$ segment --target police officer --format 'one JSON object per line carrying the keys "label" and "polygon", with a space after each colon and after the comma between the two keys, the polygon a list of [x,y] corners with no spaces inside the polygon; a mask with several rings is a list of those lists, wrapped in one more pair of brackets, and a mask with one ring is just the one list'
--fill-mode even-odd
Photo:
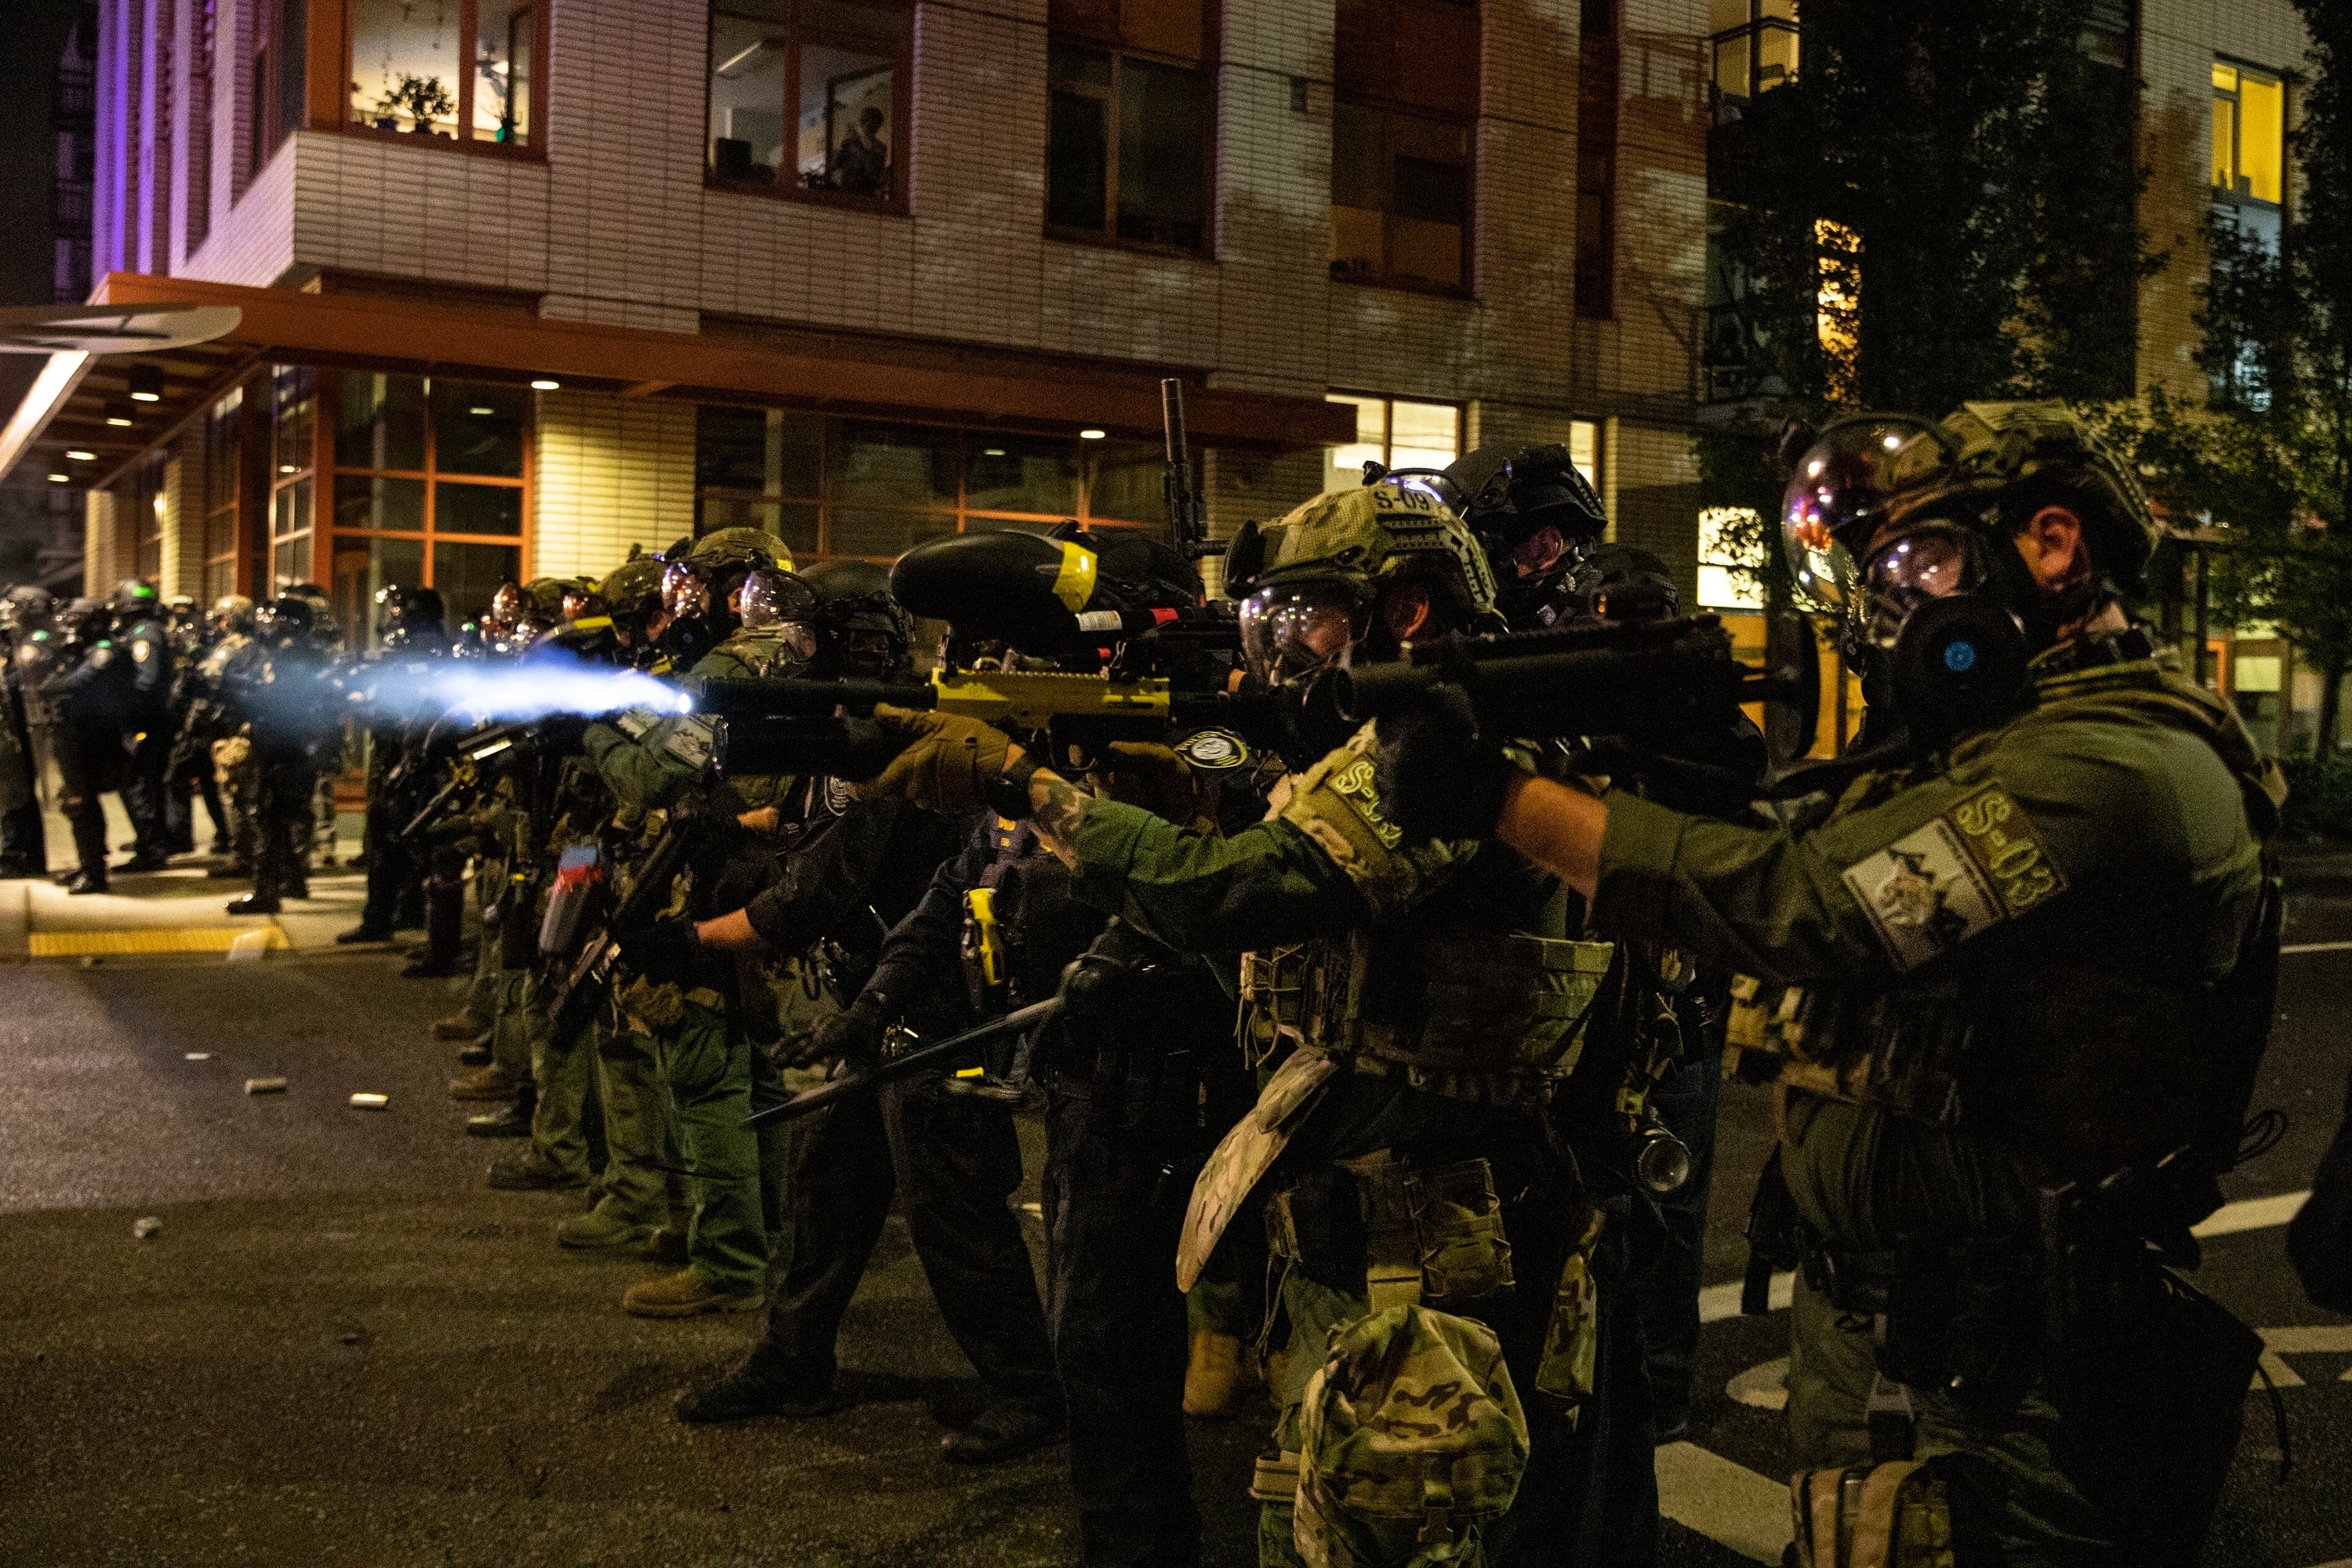
{"label": "police officer", "polygon": [[47,712],[38,693],[52,611],[50,596],[37,585],[12,586],[0,600],[0,878],[47,876],[46,845],[41,800],[43,753],[35,740],[36,723],[45,731]]}
{"label": "police officer", "polygon": [[[397,711],[387,711],[370,721],[364,851],[367,861],[366,894],[359,925],[336,936],[341,944],[390,942],[399,930],[421,923],[424,861],[399,841],[399,831],[427,796],[415,793],[425,771],[421,752],[424,726]],[[379,645],[367,684],[379,695],[398,701],[411,682],[451,651],[442,597],[435,589],[387,584],[375,592]]]}
{"label": "police officer", "polygon": [[[1243,1044],[1275,1069],[1255,1110],[1226,1136],[1196,1183],[1179,1257],[1181,1283],[1190,1285],[1224,1226],[1263,1192],[1291,1335],[1276,1449],[1258,1469],[1262,1562],[1325,1561],[1338,1547],[1295,1510],[1309,1381],[1354,1383],[1378,1363],[1340,1358],[1351,1325],[1394,1326],[1412,1311],[1493,1326],[1533,1434],[1527,1478],[1507,1517],[1491,1520],[1491,1500],[1423,1494],[1420,1549],[1485,1550],[1493,1562],[1649,1563],[1656,1550],[1654,1481],[1637,1334],[1621,1321],[1622,1252],[1548,1128],[1542,1103],[1577,1063],[1578,1026],[1612,957],[1606,944],[1567,941],[1555,884],[1517,855],[1463,843],[1406,846],[1371,786],[1377,734],[1323,721],[1307,706],[1267,820],[1220,838],[1087,793],[972,722],[934,713],[882,715],[912,742],[888,775],[919,800],[949,801],[1006,778],[1043,840],[1072,868],[1075,892],[1177,948],[1242,956]],[[1482,548],[1462,521],[1425,491],[1381,483],[1309,501],[1255,541],[1240,542],[1227,569],[1244,592],[1243,647],[1259,680],[1304,694],[1342,660],[1391,652],[1402,639],[1491,624],[1495,592]]]}
{"label": "police officer", "polygon": [[[838,1330],[895,1201],[903,1204],[910,1235],[945,1321],[983,1384],[989,1405],[942,1447],[956,1462],[989,1462],[1032,1450],[1061,1429],[1060,1399],[1027,1250],[1007,1201],[1021,1179],[1020,1148],[1005,1106],[946,1092],[936,1079],[899,1084],[835,1108],[800,1138],[789,1188],[789,1249],[761,1342],[723,1381],[679,1398],[679,1418],[700,1423],[767,1414],[817,1415],[847,1403],[835,1383]],[[957,971],[971,887],[1006,898],[1034,837],[887,800],[856,801],[840,780],[811,779],[793,803],[791,837],[800,842],[779,879],[741,910],[694,929],[649,931],[643,945],[799,952],[813,949],[843,1010],[821,1024],[804,1056],[871,1060],[889,1023],[914,1022],[926,1033],[950,1032],[968,1021],[961,994],[942,994],[936,978]],[[875,679],[906,674],[909,625],[878,566],[845,561],[812,569],[819,637],[815,674]],[[1048,987],[1066,957],[1041,950],[1026,985]],[[985,996],[992,1010],[1039,997]]]}
{"label": "police officer", "polygon": [[2193,1563],[2228,1465],[2258,1340],[2165,1269],[2196,1258],[2188,1228],[2221,1202],[2214,1176],[2232,1163],[2270,1014],[2278,919],[2273,858],[2282,782],[2224,700],[2173,675],[2119,608],[2158,536],[2137,479],[2062,404],[1968,404],[1940,422],[1864,416],[1832,425],[1799,460],[1784,503],[1783,535],[1797,582],[1831,605],[1898,708],[1897,741],[1861,758],[1786,829],[1701,820],[1648,800],[1578,793],[1505,770],[1453,705],[1418,731],[1391,782],[1406,820],[1445,832],[1493,824],[1498,836],[1586,893],[1610,930],[1660,937],[1746,972],[1729,1038],[1778,1080],[1782,1135],[1759,1206],[1763,1255],[1801,1264],[1789,1375],[1790,1434],[1810,1562],[1926,1562],[1890,1542],[1951,1541],[1962,1562]]}
{"label": "police officer", "polygon": [[165,776],[169,847],[173,854],[194,853],[194,804],[200,795],[214,827],[211,852],[216,858],[230,854],[229,821],[206,751],[207,740],[195,733],[204,727],[197,711],[209,694],[202,673],[204,659],[215,640],[215,617],[202,611],[191,596],[178,595],[169,605],[169,638],[173,658],[167,729],[171,738]]}
{"label": "police officer", "polygon": [[173,664],[167,624],[155,586],[142,580],[127,578],[116,590],[111,638],[118,656],[128,662],[122,714],[131,773],[121,794],[135,831],[134,855],[118,869],[133,873],[163,869],[170,861],[165,776],[173,742],[169,701]]}
{"label": "police officer", "polygon": [[229,704],[224,686],[230,668],[250,657],[256,612],[251,599],[240,595],[225,595],[215,601],[208,619],[209,643],[189,676],[187,702],[179,745],[189,753],[188,767],[205,771],[221,803],[225,864],[213,867],[206,874],[218,879],[248,879],[253,875],[259,839],[256,806],[257,791],[251,740],[242,717]]}
{"label": "police officer", "polygon": [[226,705],[242,718],[250,742],[254,778],[256,837],[252,891],[226,906],[232,915],[277,914],[286,899],[307,900],[312,801],[319,753],[334,726],[324,655],[312,642],[315,626],[311,602],[289,591],[257,612],[255,637],[224,672],[223,695]]}
{"label": "police officer", "polygon": [[60,879],[70,894],[103,893],[109,889],[108,843],[102,794],[123,788],[130,768],[124,741],[131,669],[110,638],[113,614],[105,601],[85,596],[72,600],[65,613],[56,663],[43,683],[43,697],[58,718],[53,735],[62,789],[60,805],[74,838],[79,868]]}

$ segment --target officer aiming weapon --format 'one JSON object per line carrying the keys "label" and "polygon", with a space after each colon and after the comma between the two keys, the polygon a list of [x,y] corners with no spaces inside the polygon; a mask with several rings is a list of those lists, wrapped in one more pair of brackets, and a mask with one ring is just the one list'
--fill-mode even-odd
{"label": "officer aiming weapon", "polygon": [[[878,1090],[880,1087],[950,1063],[958,1056],[1010,1033],[1021,1033],[1045,1024],[1061,1009],[1061,999],[1054,996],[935,1043],[900,1049],[886,1057],[879,1064],[808,1089],[782,1103],[754,1113],[741,1124],[747,1127],[781,1123],[803,1118],[845,1100]],[[898,1038],[912,1040],[910,1031],[893,1031]]]}
{"label": "officer aiming weapon", "polygon": [[1808,648],[1799,647],[1775,668],[1760,668],[1738,662],[1717,616],[1703,614],[1664,620],[1474,636],[1455,634],[1433,642],[1407,642],[1399,659],[1363,664],[1331,673],[1339,710],[1358,721],[1408,710],[1444,686],[1462,691],[1486,733],[1511,737],[1623,736],[1636,743],[1690,732],[1694,726],[1720,721],[1743,704],[1772,703],[1790,710],[1808,748],[1817,723],[1820,671]]}

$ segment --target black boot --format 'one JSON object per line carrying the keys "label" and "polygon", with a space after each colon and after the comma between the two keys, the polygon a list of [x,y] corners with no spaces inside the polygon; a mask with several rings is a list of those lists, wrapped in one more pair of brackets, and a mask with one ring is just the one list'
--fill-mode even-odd
{"label": "black boot", "polygon": [[275,895],[266,895],[257,889],[244,897],[228,902],[226,906],[226,912],[232,916],[273,915],[282,912],[280,901]]}
{"label": "black boot", "polygon": [[822,1415],[845,1407],[851,1401],[837,1390],[832,1369],[795,1368],[762,1342],[746,1359],[714,1384],[679,1394],[673,1406],[679,1421],[690,1424],[706,1424],[767,1415],[805,1418]]}
{"label": "black boot", "polygon": [[108,892],[110,884],[107,874],[103,869],[93,870],[85,868],[72,873],[64,883],[65,889],[70,895],[100,894]]}

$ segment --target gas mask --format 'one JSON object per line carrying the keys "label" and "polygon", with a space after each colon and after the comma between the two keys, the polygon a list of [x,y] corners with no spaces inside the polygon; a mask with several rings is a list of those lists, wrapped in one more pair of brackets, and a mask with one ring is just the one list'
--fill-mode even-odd
{"label": "gas mask", "polygon": [[1276,749],[1293,767],[1306,767],[1345,742],[1356,727],[1339,712],[1335,683],[1325,677],[1344,667],[1368,630],[1374,601],[1368,586],[1334,576],[1261,587],[1242,602],[1239,617],[1243,657],[1249,674],[1266,688],[1286,693],[1296,703],[1284,705],[1284,734]]}

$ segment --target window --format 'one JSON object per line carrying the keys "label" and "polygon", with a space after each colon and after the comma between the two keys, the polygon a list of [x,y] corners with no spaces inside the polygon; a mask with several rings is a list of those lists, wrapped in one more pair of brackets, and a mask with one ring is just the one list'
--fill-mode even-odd
{"label": "window", "polygon": [[1333,277],[1462,290],[1467,287],[1473,182],[1473,122],[1478,105],[1478,16],[1474,5],[1445,0],[1340,0],[1336,19],[1330,270]]}
{"label": "window", "polygon": [[[1710,0],[1711,91],[1718,121],[1738,117],[1738,108],[1771,89],[1793,83],[1797,76],[1800,50],[1796,0]],[[2093,0],[2095,11],[2102,0]]]}
{"label": "window", "polygon": [[835,555],[888,558],[926,539],[992,528],[1045,529],[1072,518],[1094,527],[1162,528],[1161,454],[1156,446],[836,420],[793,412],[703,405],[697,416],[698,534],[730,526],[751,526],[777,534],[797,558]]}
{"label": "window", "polygon": [[1378,462],[1390,468],[1444,468],[1461,456],[1461,416],[1454,405],[1414,402],[1335,393],[1327,401],[1354,407],[1357,429],[1356,441],[1328,450],[1322,490],[1328,492],[1360,488],[1365,462]]}
{"label": "window", "polygon": [[254,0],[251,50],[246,105],[247,140],[245,183],[256,178],[289,134],[305,121],[308,0]]}
{"label": "window", "polygon": [[1578,129],[1578,197],[1575,259],[1575,305],[1579,317],[1596,320],[1613,319],[1614,231],[1621,53],[1618,0],[1582,0],[1580,49],[1580,90]]}
{"label": "window", "polygon": [[188,192],[185,219],[185,253],[193,255],[208,237],[212,205],[212,142],[215,67],[217,36],[217,0],[196,0],[192,16],[193,47],[189,63]]}
{"label": "window", "polygon": [[2285,187],[2285,91],[2280,76],[2252,68],[2217,60],[2212,68],[2211,181],[2216,205],[2241,232],[2257,239],[2270,254],[2277,254]]}
{"label": "window", "polygon": [[1205,249],[1208,237],[1210,143],[1213,121],[1213,89],[1206,68],[1213,29],[1206,0],[1054,0],[1050,12],[1046,220],[1053,230],[1184,250]]}
{"label": "window", "polygon": [[245,396],[241,388],[235,388],[211,406],[205,416],[201,483],[194,493],[201,495],[205,604],[208,606],[223,595],[237,591],[236,529],[240,427]]}
{"label": "window", "polygon": [[1748,508],[1707,508],[1698,514],[1696,603],[1705,609],[1759,610],[1765,607],[1760,576],[1765,564],[1766,536],[1759,514]]}
{"label": "window", "polygon": [[546,0],[349,0],[351,47],[347,119],[352,126],[384,133],[518,149],[536,146],[538,109],[545,95],[537,72],[545,53],[541,26]]}
{"label": "window", "polygon": [[710,11],[708,147],[708,174],[714,184],[874,206],[903,207],[905,196],[904,129],[908,121],[912,23],[906,5],[842,0],[717,0]]}
{"label": "window", "polygon": [[373,590],[389,584],[430,585],[439,590],[453,618],[478,616],[500,583],[521,573],[531,395],[506,385],[351,371],[341,375],[336,398],[332,480],[335,594],[364,625]]}
{"label": "window", "polygon": [[308,367],[279,365],[272,372],[271,470],[269,516],[269,581],[257,585],[257,599],[311,577],[315,483],[316,374]]}
{"label": "window", "polygon": [[159,583],[162,572],[163,540],[168,520],[169,505],[165,452],[154,449],[141,461],[134,477],[132,522],[137,533],[132,575],[152,583]]}

